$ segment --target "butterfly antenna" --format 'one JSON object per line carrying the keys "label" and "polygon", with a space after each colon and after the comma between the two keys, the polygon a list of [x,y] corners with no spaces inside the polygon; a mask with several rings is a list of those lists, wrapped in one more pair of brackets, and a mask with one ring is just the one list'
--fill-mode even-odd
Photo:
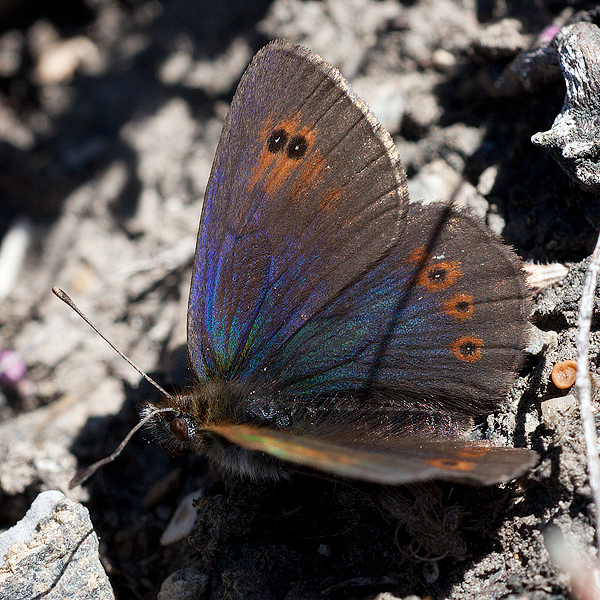
{"label": "butterfly antenna", "polygon": [[110,341],[99,330],[81,310],[76,305],[66,292],[55,286],[53,286],[52,291],[55,295],[66,304],[82,318],[105,342],[109,344],[114,351],[139,373],[144,378],[169,399],[173,397],[157,383],[139,368]]}
{"label": "butterfly antenna", "polygon": [[172,407],[152,410],[147,414],[131,429],[113,453],[89,466],[79,470],[69,482],[69,489],[72,489],[82,484],[94,474],[99,469],[105,465],[111,463],[119,456],[134,434],[144,425],[158,413],[173,411]]}

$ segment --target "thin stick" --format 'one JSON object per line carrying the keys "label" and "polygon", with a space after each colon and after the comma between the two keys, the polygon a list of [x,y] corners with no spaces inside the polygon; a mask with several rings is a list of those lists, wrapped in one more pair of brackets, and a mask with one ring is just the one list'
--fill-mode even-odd
{"label": "thin stick", "polygon": [[105,465],[112,462],[118,457],[135,433],[152,418],[159,413],[173,411],[173,408],[164,408],[151,411],[134,426],[128,433],[113,453],[89,466],[78,471],[69,483],[69,490],[83,483],[90,477],[100,468]]}
{"label": "thin stick", "polygon": [[596,546],[600,554],[600,459],[598,453],[598,444],[595,420],[592,408],[591,397],[591,385],[589,373],[589,337],[593,312],[595,292],[600,261],[600,236],[599,236],[585,277],[578,317],[579,325],[577,340],[577,373],[576,386],[578,393],[586,447],[589,478],[593,501],[595,505],[595,514]]}
{"label": "thin stick", "polygon": [[53,285],[52,292],[80,316],[102,339],[110,345],[113,350],[131,366],[143,377],[164,395],[170,398],[173,397],[168,393],[158,384],[138,367],[113,344],[99,330],[81,310],[77,306],[69,296],[61,289]]}

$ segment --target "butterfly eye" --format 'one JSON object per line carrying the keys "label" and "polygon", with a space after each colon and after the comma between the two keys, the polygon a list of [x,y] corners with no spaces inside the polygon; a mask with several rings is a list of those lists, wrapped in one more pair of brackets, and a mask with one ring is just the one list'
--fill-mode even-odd
{"label": "butterfly eye", "polygon": [[180,441],[189,441],[189,435],[188,426],[185,419],[181,417],[177,417],[172,419],[169,425],[170,431],[175,438]]}
{"label": "butterfly eye", "polygon": [[275,129],[271,134],[267,142],[267,147],[270,152],[275,153],[282,151],[285,146],[288,140],[288,135],[284,129]]}
{"label": "butterfly eye", "polygon": [[306,153],[308,149],[308,143],[305,137],[300,135],[294,135],[290,140],[288,145],[286,149],[286,153],[289,159],[299,159],[303,157]]}

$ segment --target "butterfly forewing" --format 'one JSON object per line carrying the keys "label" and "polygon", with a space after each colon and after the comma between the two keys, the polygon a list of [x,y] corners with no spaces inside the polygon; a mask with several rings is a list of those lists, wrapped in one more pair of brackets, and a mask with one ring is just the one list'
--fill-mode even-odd
{"label": "butterfly forewing", "polygon": [[389,485],[397,485],[433,479],[490,485],[510,480],[535,464],[538,455],[526,449],[502,448],[460,441],[432,443],[424,439],[414,438],[407,444],[405,438],[378,444],[343,446],[316,438],[300,436],[284,431],[275,431],[257,427],[242,425],[217,427],[211,430],[232,442],[249,450],[265,452],[280,459],[338,476]]}
{"label": "butterfly forewing", "polygon": [[225,123],[205,197],[198,238],[188,320],[188,341],[192,363],[201,380],[215,376],[226,378],[253,376],[265,359],[364,270],[385,253],[397,239],[407,204],[405,175],[392,140],[362,102],[352,95],[340,73],[308,50],[283,42],[274,42],[257,54],[238,87]]}

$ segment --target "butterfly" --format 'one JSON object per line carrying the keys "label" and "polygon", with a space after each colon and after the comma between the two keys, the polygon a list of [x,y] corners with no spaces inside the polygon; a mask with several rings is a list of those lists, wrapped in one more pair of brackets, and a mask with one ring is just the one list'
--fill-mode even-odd
{"label": "butterfly", "polygon": [[188,350],[195,381],[186,392],[144,405],[142,411],[157,442],[174,455],[197,451],[230,472],[255,479],[276,478],[290,470],[318,471],[329,476],[393,485],[436,479],[489,485],[515,478],[536,463],[537,455],[528,449],[496,447],[469,438],[474,419],[490,413],[503,402],[521,364],[529,336],[530,295],[518,256],[474,217],[450,206],[410,204],[406,175],[391,137],[339,72],[310,50],[279,39],[259,51],[241,79],[224,124],[205,195],[197,241],[188,312]]}

